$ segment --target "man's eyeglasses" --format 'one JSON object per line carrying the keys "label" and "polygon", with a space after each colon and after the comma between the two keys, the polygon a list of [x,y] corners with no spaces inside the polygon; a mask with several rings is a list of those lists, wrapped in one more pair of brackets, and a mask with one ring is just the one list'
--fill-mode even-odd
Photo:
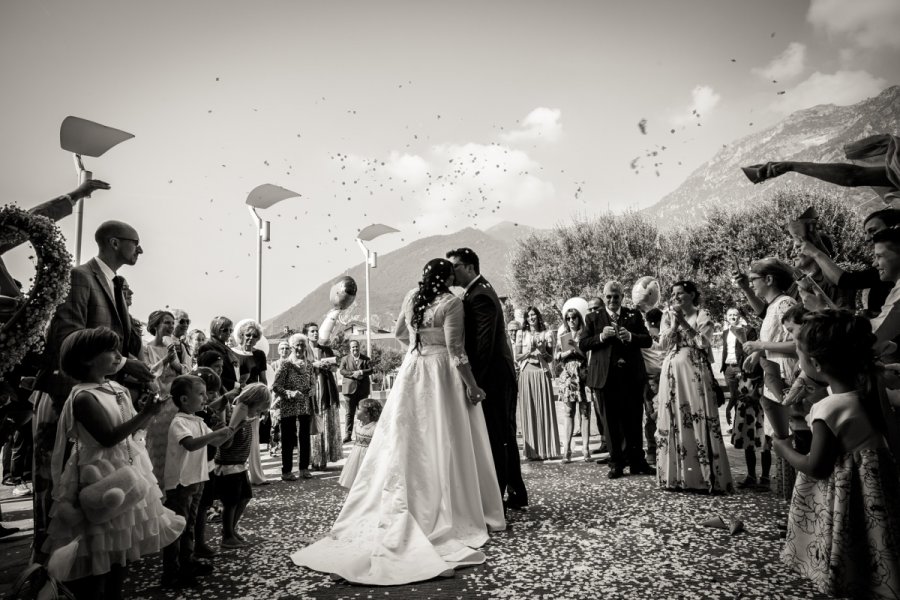
{"label": "man's eyeglasses", "polygon": [[622,296],[619,294],[609,294],[604,297],[608,300],[614,299],[618,299]]}
{"label": "man's eyeglasses", "polygon": [[111,236],[110,239],[117,239],[121,241],[128,241],[132,242],[136,245],[140,245],[140,241],[138,239],[121,237],[117,236]]}
{"label": "man's eyeglasses", "polygon": [[763,276],[757,275],[749,275],[748,277],[748,281],[752,281],[760,279],[763,279]]}

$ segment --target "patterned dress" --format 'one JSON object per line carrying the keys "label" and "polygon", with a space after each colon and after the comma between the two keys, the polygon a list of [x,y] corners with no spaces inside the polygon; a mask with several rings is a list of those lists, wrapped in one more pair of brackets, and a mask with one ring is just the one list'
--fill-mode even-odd
{"label": "patterned dress", "polygon": [[[318,384],[318,399],[316,412],[319,417],[322,426],[319,432],[312,435],[311,462],[313,468],[317,470],[324,470],[329,462],[335,462],[343,459],[343,433],[339,416],[340,400],[333,368],[327,368],[316,369]],[[326,347],[317,345],[313,347],[313,355],[317,360],[334,356],[333,350]]]}
{"label": "patterned dress", "polygon": [[659,389],[659,407],[656,438],[657,444],[657,474],[659,485],[664,488],[704,490],[710,492],[733,492],[733,482],[725,446],[723,440],[716,398],[712,385],[712,373],[707,363],[713,324],[705,310],[686,318],[697,334],[691,337],[685,329],[674,327],[674,317],[668,312],[663,319],[661,330],[661,342],[667,353],[663,363]]}
{"label": "patterned dress", "polygon": [[823,421],[837,438],[841,450],[833,470],[827,478],[819,480],[798,472],[790,506],[786,543],[781,553],[782,561],[812,581],[821,592],[838,597],[867,598],[900,598],[900,483],[895,462],[885,444],[883,436],[874,430],[855,392],[830,395],[812,406],[808,422]]}

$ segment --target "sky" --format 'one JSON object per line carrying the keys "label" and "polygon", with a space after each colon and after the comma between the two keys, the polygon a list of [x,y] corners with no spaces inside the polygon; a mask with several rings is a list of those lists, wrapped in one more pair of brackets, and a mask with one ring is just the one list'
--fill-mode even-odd
{"label": "sky", "polygon": [[[153,309],[182,307],[204,329],[214,315],[230,315],[235,321],[255,315],[255,229],[244,202],[252,188],[268,182],[301,194],[263,211],[273,233],[263,252],[263,320],[286,310],[323,282],[363,260],[354,235],[368,224],[383,223],[401,230],[371,242],[370,247],[383,254],[422,237],[508,221],[544,229],[572,219],[650,207],[728,143],[776,123],[792,111],[824,103],[853,104],[900,82],[900,3],[895,0],[741,0],[410,2],[209,1],[7,0],[0,4],[0,131],[4,137],[2,200],[27,208],[73,189],[77,183],[71,155],[59,147],[59,125],[69,114],[128,131],[136,136],[97,158],[84,158],[85,167],[113,187],[85,201],[83,262],[96,253],[92,233],[105,219],[125,220],[138,230],[144,252],[136,266],[121,269],[136,294],[132,313],[143,321]],[[28,249],[18,249],[6,259],[11,271],[24,281],[32,274]],[[59,222],[66,237],[74,241],[75,219]]]}

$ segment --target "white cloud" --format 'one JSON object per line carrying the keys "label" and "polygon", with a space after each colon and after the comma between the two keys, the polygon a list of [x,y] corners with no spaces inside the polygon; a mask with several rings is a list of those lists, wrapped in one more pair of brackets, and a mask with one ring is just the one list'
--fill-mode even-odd
{"label": "white cloud", "polygon": [[410,185],[420,185],[426,181],[430,168],[428,162],[422,157],[417,155],[403,154],[393,151],[386,162],[386,168],[395,178]]}
{"label": "white cloud", "polygon": [[691,92],[692,98],[692,102],[685,112],[677,115],[672,118],[673,125],[683,125],[689,122],[698,120],[699,118],[704,117],[716,107],[721,99],[721,97],[711,86],[705,85],[696,85]]}
{"label": "white cloud", "polygon": [[833,35],[847,36],[856,44],[865,48],[893,47],[900,48],[900,3],[896,0],[812,0],[806,19],[815,26]]}
{"label": "white cloud", "polygon": [[760,68],[754,68],[752,71],[763,79],[768,81],[775,80],[780,81],[793,79],[801,74],[805,66],[806,50],[806,45],[796,42],[792,42],[783,53],[776,57],[768,64],[764,67]]}
{"label": "white cloud", "polygon": [[848,71],[842,70],[832,74],[814,73],[807,79],[791,89],[772,104],[771,108],[778,112],[787,113],[821,104],[850,105],[879,94],[887,85],[886,80],[875,76],[865,71]]}
{"label": "white cloud", "polygon": [[500,139],[508,143],[538,141],[555,142],[562,136],[561,110],[539,107],[530,112],[521,122],[521,128],[500,134]]}

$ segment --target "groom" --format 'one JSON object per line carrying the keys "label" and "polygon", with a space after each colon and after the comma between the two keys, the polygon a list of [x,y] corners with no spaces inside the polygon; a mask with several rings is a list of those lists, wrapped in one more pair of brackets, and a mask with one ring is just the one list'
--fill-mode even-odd
{"label": "groom", "polygon": [[528,504],[527,492],[522,478],[516,434],[517,385],[513,357],[506,335],[505,322],[502,307],[495,291],[481,274],[478,256],[469,247],[448,251],[446,256],[453,264],[456,285],[466,288],[463,300],[465,315],[465,348],[476,382],[486,393],[483,409],[501,496],[507,494],[505,506],[512,509],[520,509]]}

